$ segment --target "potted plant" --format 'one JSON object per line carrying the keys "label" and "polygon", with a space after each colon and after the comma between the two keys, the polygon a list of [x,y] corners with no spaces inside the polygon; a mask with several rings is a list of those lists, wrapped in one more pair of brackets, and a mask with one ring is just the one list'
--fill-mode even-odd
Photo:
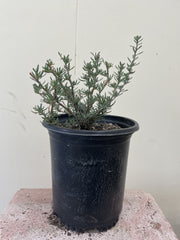
{"label": "potted plant", "polygon": [[[99,53],[92,54],[89,62],[84,62],[83,73],[79,79],[73,79],[72,74],[71,60],[69,55],[65,56],[59,53],[59,55],[62,65],[57,68],[51,60],[47,60],[44,67],[40,70],[39,65],[30,72],[31,79],[36,82],[33,85],[35,93],[39,94],[42,98],[41,104],[34,107],[34,112],[40,114],[43,120],[42,124],[48,129],[50,137],[52,168],[53,211],[66,228],[79,232],[87,231],[91,229],[106,230],[114,226],[117,221],[122,208],[128,152],[129,143],[131,135],[138,129],[138,123],[131,119],[117,116],[107,115],[118,97],[126,91],[125,86],[129,83],[139,56],[141,54],[142,40],[141,36],[135,36],[132,48],[133,53],[132,58],[128,58],[128,64],[120,62],[118,66],[115,66],[115,71],[111,73],[113,65],[103,59]],[[49,81],[45,78],[49,75]]]}

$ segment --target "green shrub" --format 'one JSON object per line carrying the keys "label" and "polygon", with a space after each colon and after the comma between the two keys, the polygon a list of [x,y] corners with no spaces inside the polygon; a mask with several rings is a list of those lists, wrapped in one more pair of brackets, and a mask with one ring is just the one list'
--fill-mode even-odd
{"label": "green shrub", "polygon": [[[62,64],[60,67],[55,67],[55,64],[51,60],[47,60],[44,66],[40,70],[39,65],[35,68],[30,72],[31,79],[36,82],[33,84],[34,92],[42,97],[41,104],[34,107],[34,113],[41,115],[44,121],[49,124],[59,125],[58,116],[63,113],[67,113],[71,117],[67,123],[66,121],[66,126],[71,128],[90,129],[97,120],[101,120],[105,114],[109,113],[111,107],[115,104],[116,98],[126,91],[125,85],[129,83],[134,72],[134,67],[139,64],[137,60],[140,54],[141,54],[142,40],[141,36],[134,36],[134,46],[131,46],[133,53],[131,58],[128,58],[128,63],[119,62],[112,72],[113,66],[112,64],[106,61],[101,57],[100,52],[96,53],[91,53],[91,57],[89,62],[84,62],[83,69],[83,73],[79,79],[72,79],[72,73],[71,60],[68,54],[67,56],[58,53]],[[49,75],[49,81],[44,77]]]}

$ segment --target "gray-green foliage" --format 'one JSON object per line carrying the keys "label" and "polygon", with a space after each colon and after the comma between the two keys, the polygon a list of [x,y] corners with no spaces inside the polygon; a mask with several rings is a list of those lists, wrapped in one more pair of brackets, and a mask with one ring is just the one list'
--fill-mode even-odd
{"label": "gray-green foliage", "polygon": [[[104,115],[108,113],[118,97],[124,92],[126,92],[125,85],[129,83],[134,72],[134,67],[138,64],[137,60],[139,55],[141,54],[142,40],[141,36],[134,36],[134,46],[131,46],[133,53],[131,58],[128,58],[128,63],[119,62],[119,65],[115,66],[114,71],[111,72],[113,65],[102,58],[99,52],[91,55],[90,61],[84,63],[82,76],[78,80],[72,78],[72,73],[71,60],[68,54],[67,56],[58,53],[62,64],[60,67],[55,67],[55,64],[51,60],[47,60],[44,66],[40,70],[39,65],[30,72],[31,79],[35,81],[33,85],[35,94],[36,93],[42,97],[41,104],[34,107],[34,112],[40,114],[45,122],[54,125],[58,125],[58,116],[63,113],[66,113],[70,116],[72,116],[67,124],[68,127],[83,129],[90,129],[94,122],[101,119]],[[49,75],[49,80],[45,79],[47,75]]]}

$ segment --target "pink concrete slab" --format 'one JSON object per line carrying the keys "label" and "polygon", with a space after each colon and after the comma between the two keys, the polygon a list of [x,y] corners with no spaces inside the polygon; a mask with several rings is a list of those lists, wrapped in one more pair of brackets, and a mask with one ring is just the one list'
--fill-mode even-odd
{"label": "pink concrete slab", "polygon": [[126,191],[124,201],[123,210],[117,224],[111,229],[106,232],[98,233],[100,232],[77,234],[71,231],[59,230],[56,226],[50,225],[47,219],[48,214],[52,212],[51,204],[52,200],[51,191],[50,189],[20,189],[15,195],[8,207],[5,213],[0,216],[0,239],[3,240],[97,240],[171,240],[177,240],[177,238],[171,227],[151,195],[147,193],[138,191]]}

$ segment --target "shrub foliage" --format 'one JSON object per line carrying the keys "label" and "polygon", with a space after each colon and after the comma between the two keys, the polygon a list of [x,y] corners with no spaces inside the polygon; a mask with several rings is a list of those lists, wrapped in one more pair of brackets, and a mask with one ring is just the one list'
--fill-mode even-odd
{"label": "shrub foliage", "polygon": [[140,54],[141,54],[142,42],[142,36],[134,36],[134,45],[131,47],[133,52],[132,57],[127,59],[127,64],[120,61],[118,65],[114,67],[112,64],[106,61],[101,57],[100,52],[96,53],[91,53],[90,62],[84,62],[82,76],[78,79],[73,79],[72,71],[74,67],[71,66],[71,58],[58,52],[62,66],[56,67],[52,60],[47,60],[44,66],[40,69],[39,64],[35,69],[34,67],[30,75],[31,78],[34,82],[33,87],[35,93],[41,95],[41,104],[34,106],[34,113],[38,113],[47,124],[59,125],[58,117],[60,114],[65,113],[72,117],[65,123],[69,128],[90,129],[95,122],[102,119],[105,114],[107,114],[115,103],[117,98],[126,91],[125,85],[129,83],[134,72],[134,67],[139,64],[137,61]]}

